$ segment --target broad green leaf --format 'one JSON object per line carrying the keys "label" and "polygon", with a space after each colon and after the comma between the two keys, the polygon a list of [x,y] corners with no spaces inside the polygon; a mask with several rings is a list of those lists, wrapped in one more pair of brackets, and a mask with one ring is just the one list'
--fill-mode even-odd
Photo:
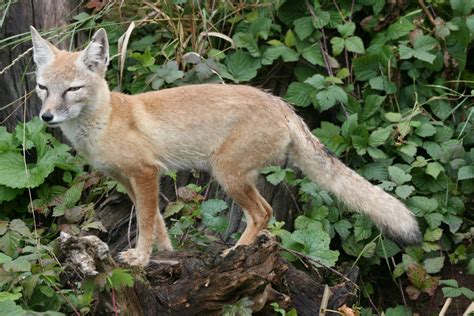
{"label": "broad green leaf", "polygon": [[394,308],[388,308],[385,312],[385,316],[412,316],[412,313],[409,307],[401,306],[403,305],[399,305]]}
{"label": "broad green leaf", "polygon": [[458,180],[465,180],[474,178],[474,165],[468,165],[470,166],[465,166],[461,167],[458,171]]}
{"label": "broad green leaf", "polygon": [[0,265],[5,263],[8,262],[12,261],[12,258],[9,256],[5,255],[5,254],[0,252]]}
{"label": "broad green leaf", "polygon": [[454,234],[455,233],[459,230],[464,221],[463,219],[457,216],[450,214],[448,214],[444,216],[443,222],[447,224],[448,224],[450,232]]}
{"label": "broad green leaf", "polygon": [[368,153],[374,160],[385,159],[387,158],[387,156],[384,151],[381,150],[377,148],[373,147],[367,147],[367,151]]}
{"label": "broad green leaf", "polygon": [[430,175],[435,179],[436,179],[441,172],[444,172],[444,167],[440,164],[437,162],[432,162],[427,164],[426,170],[425,172]]}
{"label": "broad green leaf", "polygon": [[334,56],[337,56],[341,54],[344,48],[345,44],[345,42],[343,38],[339,37],[333,37],[332,39],[331,37],[330,43],[331,43]]}
{"label": "broad green leaf", "polygon": [[29,272],[31,269],[31,263],[27,260],[21,257],[18,258],[12,261],[4,263],[3,267],[6,271],[19,272]]}
{"label": "broad green leaf", "polygon": [[369,137],[369,145],[375,147],[385,144],[385,143],[389,137],[392,131],[392,130],[391,126],[383,128],[379,128],[371,133]]}
{"label": "broad green leaf", "polygon": [[380,75],[379,60],[378,56],[375,54],[365,54],[354,59],[353,60],[353,66],[355,75],[358,80],[365,81],[369,80],[375,77]]}
{"label": "broad green leaf", "polygon": [[128,270],[117,268],[110,272],[109,279],[109,283],[108,285],[115,290],[120,290],[126,287],[132,287],[134,283],[134,277]]}
{"label": "broad green leaf", "polygon": [[238,47],[246,48],[252,57],[260,57],[261,53],[258,45],[256,40],[252,34],[246,33],[237,33],[233,36],[233,40],[237,46]]}
{"label": "broad green leaf", "polygon": [[3,202],[11,201],[12,200],[20,194],[21,194],[22,190],[20,189],[16,189],[12,188],[2,185],[0,185],[0,203]]}
{"label": "broad green leaf", "polygon": [[423,265],[427,273],[434,274],[440,272],[444,265],[444,263],[445,257],[443,256],[440,257],[430,258],[424,260]]}
{"label": "broad green leaf", "polygon": [[401,44],[400,46],[399,44],[399,51],[400,59],[402,59],[403,60],[412,58],[414,56],[414,52],[415,52],[412,48],[408,47],[405,45]]}
{"label": "broad green leaf", "polygon": [[285,37],[284,42],[286,46],[290,48],[295,46],[296,39],[294,34],[291,29],[289,29],[286,34]]}
{"label": "broad green leaf", "polygon": [[353,52],[358,54],[362,54],[365,53],[364,45],[360,37],[354,36],[347,38],[344,41],[345,46],[348,51]]}
{"label": "broad green leaf", "polygon": [[340,134],[340,128],[337,126],[329,122],[321,122],[321,128],[317,129],[313,132],[319,139],[319,140],[338,156],[345,150],[348,146],[344,139]]}
{"label": "broad green leaf", "polygon": [[458,16],[463,16],[467,15],[471,12],[474,7],[474,3],[470,0],[450,0],[450,4],[453,9],[454,14]]}
{"label": "broad green leaf", "polygon": [[312,94],[314,94],[316,89],[308,83],[294,82],[289,85],[289,86],[284,99],[288,102],[294,105],[301,107],[306,107],[311,104],[312,100],[311,98]]}
{"label": "broad green leaf", "polygon": [[31,235],[31,233],[29,229],[24,222],[20,219],[13,219],[10,223],[9,228],[10,230],[18,232],[20,235],[25,236],[27,237]]}
{"label": "broad green leaf", "polygon": [[336,231],[342,239],[345,239],[349,237],[350,233],[349,229],[352,228],[352,224],[347,220],[340,220],[334,224],[334,227]]}
{"label": "broad green leaf", "polygon": [[228,207],[226,202],[222,200],[215,199],[211,199],[206,201],[201,204],[201,211],[203,222],[206,226],[217,232],[222,232],[226,229],[228,222],[227,218],[218,215]]}
{"label": "broad green leaf", "polygon": [[422,123],[415,131],[415,132],[418,136],[425,137],[434,136],[432,135],[436,134],[436,128],[432,125],[428,123]]}
{"label": "broad green leaf", "polygon": [[425,231],[423,240],[425,241],[432,242],[438,241],[441,237],[443,233],[443,230],[440,228],[436,228],[434,229],[428,229]]}
{"label": "broad green leaf", "polygon": [[357,215],[356,220],[354,224],[354,234],[356,241],[359,241],[364,240],[368,238],[372,235],[372,222],[366,217],[361,215]]}
{"label": "broad green leaf", "polygon": [[462,293],[459,288],[445,287],[443,287],[442,290],[444,297],[458,297],[462,295]]}
{"label": "broad green leaf", "polygon": [[445,280],[439,280],[439,284],[442,285],[446,285],[446,286],[458,288],[459,286],[458,282],[454,279],[449,279]]}
{"label": "broad green leaf", "polygon": [[[17,300],[22,297],[22,294],[20,293],[1,292],[0,292],[0,302],[10,301],[14,301]],[[11,310],[4,310],[2,311],[8,313],[2,315],[10,315]]]}
{"label": "broad green leaf", "polygon": [[429,214],[425,214],[424,217],[428,224],[431,229],[433,229],[438,228],[441,224],[443,220],[444,216],[442,214],[438,213],[427,213]]}
{"label": "broad green leaf", "polygon": [[299,54],[292,49],[287,47],[283,45],[278,45],[280,46],[273,46],[265,48],[264,52],[262,55],[262,65],[269,65],[273,63],[275,59],[276,59],[280,57],[282,58],[284,62],[290,62],[297,61],[299,57]]}
{"label": "broad green leaf", "polygon": [[403,18],[389,25],[387,35],[393,40],[394,40],[407,35],[414,29],[414,25],[408,20]]}
{"label": "broad green leaf", "polygon": [[327,266],[331,267],[335,265],[338,259],[339,253],[338,251],[334,251],[329,249],[330,238],[328,234],[323,230],[296,230],[291,236],[292,240],[297,243],[301,244],[303,247],[301,251],[303,253]]}
{"label": "broad green leaf", "polygon": [[415,188],[413,186],[409,185],[401,185],[396,188],[395,192],[400,198],[404,200],[410,196],[415,190]]}
{"label": "broad green leaf", "polygon": [[433,64],[434,60],[436,59],[436,55],[433,54],[426,51],[422,50],[421,51],[415,50],[413,54],[415,58],[427,62],[431,64]]}
{"label": "broad green leaf", "polygon": [[319,44],[316,44],[309,46],[302,51],[301,53],[304,59],[305,59],[310,63],[314,65],[325,66],[324,60],[321,51]]}
{"label": "broad green leaf", "polygon": [[365,100],[365,104],[363,108],[362,118],[363,120],[367,120],[369,118],[378,111],[384,101],[385,100],[386,96],[373,95],[368,95]]}
{"label": "broad green leaf", "polygon": [[268,18],[257,16],[255,20],[251,21],[251,23],[249,29],[254,38],[261,38],[266,40],[268,37],[272,22],[272,20]]}
{"label": "broad green leaf", "polygon": [[312,17],[308,16],[307,17],[303,17],[298,19],[293,22],[295,27],[295,32],[300,40],[304,40],[312,34],[314,30],[314,27],[312,23]]}
{"label": "broad green leaf", "polygon": [[400,113],[390,112],[389,112],[385,114],[385,118],[389,121],[395,123],[397,123],[401,121],[402,117]]}
{"label": "broad green leaf", "polygon": [[356,26],[354,22],[350,22],[346,23],[337,25],[337,29],[343,38],[345,38],[349,37],[353,35],[356,28]]}
{"label": "broad green leaf", "polygon": [[245,52],[240,49],[232,54],[228,55],[225,60],[228,73],[232,76],[228,79],[231,79],[238,83],[241,82],[245,82],[249,81],[254,78],[257,74],[257,69],[261,66],[258,58],[253,58],[250,54]]}
{"label": "broad green leaf", "polygon": [[383,258],[387,258],[392,257],[401,251],[400,247],[394,242],[392,240],[388,239],[381,239],[381,240],[378,244],[376,249],[375,252],[379,257]]}
{"label": "broad green leaf", "polygon": [[304,82],[309,84],[318,90],[324,89],[326,87],[325,80],[324,76],[320,75],[321,74],[316,74],[311,77],[307,78]]}
{"label": "broad green leaf", "polygon": [[400,168],[395,166],[389,166],[388,169],[389,174],[391,179],[399,185],[401,185],[411,180],[412,179],[411,175],[408,174]]}

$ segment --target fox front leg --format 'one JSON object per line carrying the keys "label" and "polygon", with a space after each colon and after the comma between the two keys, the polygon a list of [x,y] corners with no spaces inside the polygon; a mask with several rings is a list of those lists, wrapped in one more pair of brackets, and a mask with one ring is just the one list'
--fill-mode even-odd
{"label": "fox front leg", "polygon": [[166,228],[162,218],[159,213],[158,192],[158,170],[155,168],[148,168],[140,174],[130,178],[131,187],[135,196],[135,200],[137,211],[138,235],[136,247],[120,253],[120,259],[132,266],[146,266],[149,262],[155,235],[155,229],[160,231],[159,237],[161,246],[167,250],[172,250],[171,244],[168,236],[166,232]]}

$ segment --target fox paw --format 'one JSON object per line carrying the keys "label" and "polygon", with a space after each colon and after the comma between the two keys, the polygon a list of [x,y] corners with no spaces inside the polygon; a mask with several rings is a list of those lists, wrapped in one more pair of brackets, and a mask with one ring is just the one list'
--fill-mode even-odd
{"label": "fox paw", "polygon": [[132,248],[128,250],[123,252],[120,252],[119,256],[119,260],[131,266],[146,266],[149,262],[149,256],[147,253],[140,251],[136,248]]}
{"label": "fox paw", "polygon": [[220,255],[222,257],[226,257],[231,251],[235,250],[236,246],[229,248],[222,251]]}

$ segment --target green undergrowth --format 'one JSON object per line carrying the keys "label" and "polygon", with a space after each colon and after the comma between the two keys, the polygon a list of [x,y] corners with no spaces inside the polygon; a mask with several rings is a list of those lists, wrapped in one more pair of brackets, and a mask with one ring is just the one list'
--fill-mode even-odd
{"label": "green undergrowth", "polygon": [[[90,9],[74,17],[73,30],[107,29],[111,46],[112,64],[106,76],[112,88],[132,94],[186,84],[217,82],[247,84],[274,89],[312,124],[313,133],[341,160],[373,183],[403,201],[416,215],[423,234],[422,246],[403,248],[381,234],[367,217],[352,213],[329,194],[305,178],[298,178],[293,169],[270,166],[261,172],[272,185],[284,184],[294,189],[302,211],[295,219],[293,232],[284,223],[274,219],[268,227],[281,241],[284,257],[298,265],[304,257],[318,267],[338,267],[342,264],[356,265],[361,269],[358,306],[362,316],[384,311],[386,315],[406,315],[408,311],[437,314],[439,306],[427,306],[423,303],[439,294],[444,298],[465,296],[472,301],[474,293],[450,272],[454,265],[469,274],[474,274],[473,235],[474,150],[473,113],[474,82],[473,61],[467,57],[473,53],[474,21],[472,0],[426,1],[427,12],[416,2],[368,0],[360,1],[312,1],[297,0],[252,2],[165,1],[155,8],[137,1],[128,1],[119,7],[91,1]],[[60,284],[57,275],[61,268],[54,258],[54,241],[61,221],[73,232],[90,229],[101,229],[101,224],[92,221],[95,202],[115,184],[83,169],[83,161],[46,132],[38,119],[19,126],[11,133],[0,127],[0,250],[0,273],[10,275],[10,279],[0,278],[0,303],[38,311],[54,310],[64,312],[89,306]],[[228,225],[226,201],[208,196],[209,183],[176,188],[177,199],[169,203],[164,214],[170,224],[170,235],[177,248],[206,246],[211,241],[221,239]],[[119,57],[118,42],[132,19],[137,24],[126,44],[126,57]],[[240,305],[228,307],[226,311],[248,310],[248,304],[243,299]],[[16,44],[23,39],[1,40],[2,49]],[[31,298],[37,291],[47,298],[40,305]],[[167,175],[176,183],[176,175],[172,172]],[[35,211],[36,231],[31,211]],[[284,312],[275,305],[275,311]]]}

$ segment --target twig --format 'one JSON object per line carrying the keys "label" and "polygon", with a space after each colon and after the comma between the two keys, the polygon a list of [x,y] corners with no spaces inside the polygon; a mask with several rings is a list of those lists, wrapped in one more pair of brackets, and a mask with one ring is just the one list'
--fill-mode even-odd
{"label": "twig", "polygon": [[435,18],[433,16],[429,10],[426,6],[424,2],[424,0],[418,0],[418,2],[420,6],[426,15],[433,26],[437,26]]}
{"label": "twig", "polygon": [[326,283],[324,289],[320,307],[319,316],[325,316],[326,314],[327,307],[331,294],[329,286]]}
{"label": "twig", "polygon": [[[133,205],[132,204],[131,211],[129,219],[129,223],[127,233],[128,243],[130,248],[132,248],[131,243],[130,236],[131,238],[131,225],[133,217],[134,210],[135,206]],[[137,232],[138,230],[138,224],[137,226]]]}
{"label": "twig", "polygon": [[0,75],[2,75],[4,73],[14,65],[21,59],[31,51],[33,50],[33,47],[31,47],[24,52],[19,55],[8,65],[0,71]]}

